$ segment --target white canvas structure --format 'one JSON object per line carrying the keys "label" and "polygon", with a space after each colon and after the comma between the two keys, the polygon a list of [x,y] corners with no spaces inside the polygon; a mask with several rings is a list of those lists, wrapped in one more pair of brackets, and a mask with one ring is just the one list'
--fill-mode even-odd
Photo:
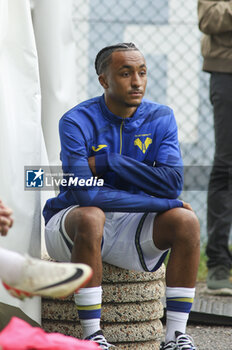
{"label": "white canvas structure", "polygon": [[[63,113],[76,104],[75,45],[72,34],[72,0],[41,0],[37,1],[21,0],[0,0],[0,197],[6,205],[13,209],[15,222],[7,237],[0,237],[0,246],[9,249],[39,257],[41,253],[40,245],[41,235],[41,212],[44,202],[51,193],[36,191],[25,191],[24,166],[48,165],[48,158],[53,166],[59,163],[59,149],[58,122]],[[11,297],[5,292],[4,288],[0,286],[0,301],[6,303],[20,307],[27,315],[40,323],[40,299],[36,297],[23,303]]]}

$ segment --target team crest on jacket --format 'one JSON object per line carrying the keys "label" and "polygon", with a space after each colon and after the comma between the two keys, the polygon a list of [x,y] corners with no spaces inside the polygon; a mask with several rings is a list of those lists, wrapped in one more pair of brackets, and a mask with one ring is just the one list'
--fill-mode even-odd
{"label": "team crest on jacket", "polygon": [[134,141],[134,145],[139,147],[139,148],[142,152],[143,153],[145,154],[150,144],[152,144],[152,139],[150,137],[146,137],[145,141],[143,142],[141,141],[139,137],[137,137]]}

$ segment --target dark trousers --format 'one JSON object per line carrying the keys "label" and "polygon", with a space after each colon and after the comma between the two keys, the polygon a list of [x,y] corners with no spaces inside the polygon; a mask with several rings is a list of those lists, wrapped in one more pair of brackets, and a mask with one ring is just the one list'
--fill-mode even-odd
{"label": "dark trousers", "polygon": [[210,98],[213,106],[214,116],[215,148],[214,161],[209,183],[208,192],[207,226],[208,234],[208,241],[206,249],[206,253],[208,257],[208,267],[220,265],[224,265],[230,268],[232,267],[232,255],[229,249],[228,244],[232,219],[232,74],[222,73],[212,73],[210,83]]}

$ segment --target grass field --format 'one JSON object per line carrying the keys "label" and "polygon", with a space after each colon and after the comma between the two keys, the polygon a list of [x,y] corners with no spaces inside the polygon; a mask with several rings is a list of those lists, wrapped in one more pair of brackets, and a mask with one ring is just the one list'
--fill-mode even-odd
{"label": "grass field", "polygon": [[[200,256],[200,260],[198,272],[197,279],[198,282],[202,282],[206,280],[207,272],[207,267],[206,265],[207,257],[206,257],[204,248],[201,248]],[[168,255],[165,260],[165,264],[166,266],[167,262],[169,254]]]}
{"label": "grass field", "polygon": [[204,281],[206,280],[207,272],[207,268],[206,264],[207,258],[205,252],[205,250],[203,249],[201,249],[200,256],[200,260],[198,272],[197,279],[197,281]]}

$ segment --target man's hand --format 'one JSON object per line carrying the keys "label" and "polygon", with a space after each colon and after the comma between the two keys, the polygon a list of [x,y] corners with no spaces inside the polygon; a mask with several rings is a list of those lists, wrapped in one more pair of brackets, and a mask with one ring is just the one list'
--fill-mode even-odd
{"label": "man's hand", "polygon": [[11,228],[13,224],[12,211],[12,210],[8,208],[3,204],[1,200],[0,201],[0,235],[4,236],[7,235],[9,228]]}
{"label": "man's hand", "polygon": [[88,158],[88,161],[90,169],[91,170],[93,175],[96,176],[97,176],[96,171],[95,160],[95,156],[92,156]]}
{"label": "man's hand", "polygon": [[182,201],[183,205],[183,208],[193,211],[193,210],[190,204],[186,202]]}

